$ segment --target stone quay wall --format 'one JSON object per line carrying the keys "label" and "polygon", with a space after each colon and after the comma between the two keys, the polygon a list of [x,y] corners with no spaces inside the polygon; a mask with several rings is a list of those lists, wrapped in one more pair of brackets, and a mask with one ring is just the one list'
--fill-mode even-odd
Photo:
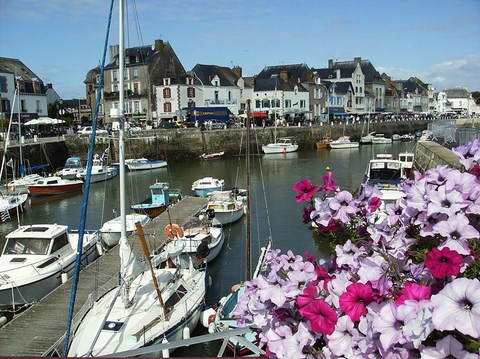
{"label": "stone quay wall", "polygon": [[[201,130],[197,128],[183,128],[179,129],[167,129],[145,130],[126,134],[125,149],[126,158],[143,157],[151,159],[163,159],[174,162],[196,159],[203,153],[210,153],[225,151],[227,157],[245,153],[246,135],[245,128],[234,128],[223,130]],[[38,138],[35,143],[31,138],[22,145],[23,160],[28,162],[31,167],[47,163],[51,166],[49,172],[62,168],[67,158],[77,156],[87,160],[91,136],[74,134],[55,138]],[[329,135],[334,139],[344,135],[350,136],[352,140],[359,140],[362,134],[366,134],[366,127],[362,124],[334,125],[291,127],[277,127],[276,131],[277,137],[291,137],[299,146],[299,150],[316,149],[316,142]],[[427,129],[428,121],[406,121],[402,122],[383,122],[370,124],[370,132],[375,131],[389,137],[395,133],[404,134]],[[108,147],[111,162],[118,162],[118,133],[114,133],[110,136],[97,134],[95,144],[95,153],[102,154]],[[252,152],[261,153],[261,146],[274,141],[275,127],[254,127],[251,131]],[[13,157],[17,164],[20,157],[18,143],[12,143],[8,146],[6,160]]]}

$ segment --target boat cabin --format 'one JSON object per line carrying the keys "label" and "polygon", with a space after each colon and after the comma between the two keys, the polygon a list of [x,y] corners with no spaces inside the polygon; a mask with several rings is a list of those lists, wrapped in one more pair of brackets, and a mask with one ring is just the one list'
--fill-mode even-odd
{"label": "boat cabin", "polygon": [[67,246],[70,250],[70,244],[68,239],[67,226],[58,226],[37,225],[22,227],[6,236],[6,241],[2,255],[39,255],[46,256],[56,252]]}
{"label": "boat cabin", "polygon": [[157,182],[149,187],[149,188],[151,192],[151,203],[157,205],[168,205],[170,202],[169,187],[169,183],[167,182]]}
{"label": "boat cabin", "polygon": [[400,161],[392,160],[387,161],[381,160],[371,160],[369,168],[369,173],[367,173],[368,179],[368,183],[375,186],[398,186],[403,178],[402,171],[402,165]]}
{"label": "boat cabin", "polygon": [[81,162],[81,158],[77,157],[71,157],[67,159],[65,165],[64,164],[64,169],[83,169],[83,166]]}

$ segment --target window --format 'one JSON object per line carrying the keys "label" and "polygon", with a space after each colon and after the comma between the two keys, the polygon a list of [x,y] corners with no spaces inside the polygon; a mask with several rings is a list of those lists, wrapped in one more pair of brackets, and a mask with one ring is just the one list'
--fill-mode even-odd
{"label": "window", "polygon": [[214,93],[214,97],[215,103],[219,103],[219,91],[215,91]]}
{"label": "window", "polygon": [[260,106],[266,108],[270,107],[270,101],[267,99],[266,99],[262,101],[262,106]]}
{"label": "window", "polygon": [[37,113],[41,112],[40,100],[36,100],[36,111]]}
{"label": "window", "polygon": [[166,112],[167,113],[172,112],[172,107],[171,103],[167,102],[165,102],[163,108],[164,106],[164,112]]}
{"label": "window", "polygon": [[118,92],[118,86],[119,85],[115,84],[113,86],[113,92]]}
{"label": "window", "polygon": [[138,69],[139,68],[135,67],[133,69],[133,79],[136,79],[134,80],[138,79]]}
{"label": "window", "polygon": [[139,92],[139,84],[140,83],[136,82],[134,83],[133,84],[133,93],[135,94],[139,94],[140,90]]}
{"label": "window", "polygon": [[170,84],[170,79],[168,78],[164,78],[164,86],[169,86]]}
{"label": "window", "polygon": [[300,100],[300,108],[305,108],[306,102],[305,100]]}
{"label": "window", "polygon": [[63,234],[54,239],[53,245],[52,246],[51,253],[53,253],[57,251],[67,245],[68,245],[69,242],[68,241],[67,233],[63,233]]}
{"label": "window", "polygon": [[163,91],[163,98],[171,98],[171,89],[169,88],[164,88]]}
{"label": "window", "polygon": [[220,81],[216,80],[215,79],[214,86],[218,87],[219,86],[219,82]]}
{"label": "window", "polygon": [[134,101],[134,113],[138,114],[139,112],[140,114],[140,101]]}
{"label": "window", "polygon": [[117,80],[118,82],[118,70],[112,70],[112,80],[116,82]]}
{"label": "window", "polygon": [[187,77],[187,85],[193,85],[193,78],[189,77],[188,79]]}
{"label": "window", "polygon": [[195,88],[193,87],[188,87],[187,90],[187,97],[192,98],[196,97],[195,96]]}
{"label": "window", "polygon": [[0,92],[5,93],[7,93],[8,92],[7,79],[5,76],[0,76]]}
{"label": "window", "polygon": [[27,109],[27,107],[26,100],[21,100],[21,112],[28,112]]}
{"label": "window", "polygon": [[291,100],[287,99],[289,100],[285,100],[285,108],[291,108]]}
{"label": "window", "polygon": [[255,108],[260,108],[261,106],[261,101],[259,100],[255,100]]}

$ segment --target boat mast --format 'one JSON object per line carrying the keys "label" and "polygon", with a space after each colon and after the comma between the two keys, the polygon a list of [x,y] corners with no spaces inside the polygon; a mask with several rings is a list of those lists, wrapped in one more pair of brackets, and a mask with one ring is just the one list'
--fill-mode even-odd
{"label": "boat mast", "polygon": [[246,176],[247,196],[246,203],[247,207],[246,216],[246,233],[247,237],[246,244],[246,280],[251,280],[251,208],[250,199],[251,195],[250,176],[251,176],[250,171],[250,117],[251,113],[250,104],[250,100],[247,100],[247,106],[246,108],[247,112],[246,127],[247,131],[246,146]]}

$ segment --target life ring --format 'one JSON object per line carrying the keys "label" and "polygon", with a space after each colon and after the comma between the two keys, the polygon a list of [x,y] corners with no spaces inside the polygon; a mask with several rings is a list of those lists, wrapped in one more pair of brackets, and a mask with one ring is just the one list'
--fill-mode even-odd
{"label": "life ring", "polygon": [[176,237],[179,238],[183,237],[184,235],[183,231],[179,225],[175,224],[168,224],[165,228],[165,232],[168,238],[173,239]]}

